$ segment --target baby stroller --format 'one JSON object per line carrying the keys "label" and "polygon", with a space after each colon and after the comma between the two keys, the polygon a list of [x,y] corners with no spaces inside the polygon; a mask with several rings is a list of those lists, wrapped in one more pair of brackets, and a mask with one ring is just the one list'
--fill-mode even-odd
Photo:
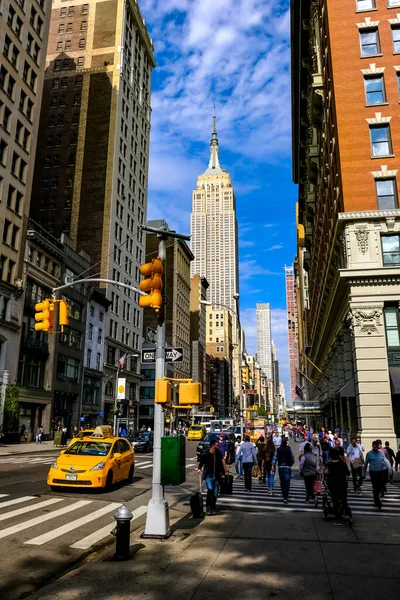
{"label": "baby stroller", "polygon": [[[329,489],[326,481],[323,481],[323,490],[322,503],[323,519],[327,521],[329,516],[336,517],[335,510],[333,500]],[[347,507],[343,506],[342,502],[340,502],[339,509],[340,518],[346,520],[351,528],[353,525],[353,521],[351,508],[347,504]]]}

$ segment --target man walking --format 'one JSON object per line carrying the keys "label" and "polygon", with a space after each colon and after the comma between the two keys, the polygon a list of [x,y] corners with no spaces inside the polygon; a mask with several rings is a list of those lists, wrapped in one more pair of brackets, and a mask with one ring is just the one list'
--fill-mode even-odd
{"label": "man walking", "polygon": [[357,444],[356,437],[353,437],[350,444],[347,449],[347,458],[350,465],[353,482],[354,492],[358,494],[362,493],[361,492],[362,480],[362,470],[364,459],[361,449]]}
{"label": "man walking", "polygon": [[273,435],[273,442],[276,448],[280,447],[282,443],[282,436],[276,430]]}
{"label": "man walking", "polygon": [[203,480],[205,481],[207,489],[206,508],[207,515],[211,515],[215,512],[220,480],[227,472],[225,461],[218,447],[218,440],[211,440],[209,451],[201,456],[198,468],[199,474],[203,468]]}
{"label": "man walking", "polygon": [[248,493],[252,492],[251,491],[252,477],[252,469],[254,464],[257,464],[257,456],[255,447],[250,441],[250,436],[245,436],[245,442],[240,446],[239,453],[239,459],[241,458],[243,466],[245,488]]}
{"label": "man walking", "polygon": [[[384,494],[387,493],[387,485],[389,478],[389,471],[388,469],[384,467],[383,472],[383,479],[382,484],[381,497],[384,497]],[[379,450],[385,457],[390,464],[390,456],[386,448],[382,444],[382,440],[379,439],[375,441],[377,441]]]}
{"label": "man walking", "polygon": [[396,458],[393,450],[390,446],[389,440],[385,442],[385,447],[389,457],[389,461],[391,465],[392,468],[392,472],[389,478],[390,483],[393,484],[393,467],[395,463]]}
{"label": "man walking", "polygon": [[316,456],[312,453],[310,444],[306,444],[304,450],[304,454],[300,460],[300,475],[303,476],[306,490],[306,502],[314,502],[315,498],[313,487],[314,482],[316,478],[317,472],[317,460]]}
{"label": "man walking", "polygon": [[235,444],[235,463],[236,479],[243,479],[243,472],[242,461],[239,457],[239,451],[242,444],[241,437],[242,436],[237,436]]}
{"label": "man walking", "polygon": [[372,445],[372,450],[367,453],[364,465],[363,477],[365,478],[368,466],[369,468],[370,477],[373,489],[374,505],[380,510],[382,507],[380,496],[383,485],[384,469],[386,468],[390,473],[392,470],[389,462],[382,452],[379,451],[379,446],[378,441],[374,441]]}
{"label": "man walking", "polygon": [[294,463],[294,458],[292,450],[288,445],[287,440],[283,439],[280,447],[276,451],[274,456],[272,469],[275,470],[275,465],[277,462],[278,466],[282,494],[284,503],[287,504],[289,495],[291,475],[291,468]]}

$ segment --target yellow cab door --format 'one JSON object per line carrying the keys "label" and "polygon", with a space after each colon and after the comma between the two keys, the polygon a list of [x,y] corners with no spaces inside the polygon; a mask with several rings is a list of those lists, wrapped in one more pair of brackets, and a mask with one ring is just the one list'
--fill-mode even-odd
{"label": "yellow cab door", "polygon": [[132,452],[131,447],[128,441],[124,440],[118,440],[120,451],[122,455],[121,462],[121,472],[122,470],[121,477],[123,479],[127,479],[129,475],[130,468],[132,463]]}
{"label": "yellow cab door", "polygon": [[119,439],[114,444],[111,453],[112,466],[113,474],[113,481],[115,482],[119,481],[123,479],[123,472],[122,465],[123,457],[115,458],[115,454],[122,454],[120,451]]}

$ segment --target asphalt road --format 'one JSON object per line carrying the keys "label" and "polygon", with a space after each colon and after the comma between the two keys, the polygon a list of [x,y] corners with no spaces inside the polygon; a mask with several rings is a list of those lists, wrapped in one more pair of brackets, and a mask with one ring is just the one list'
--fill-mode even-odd
{"label": "asphalt road", "polygon": [[[131,485],[118,484],[109,492],[63,488],[56,492],[51,491],[46,482],[49,465],[58,454],[56,450],[0,457],[0,542],[2,553],[0,564],[0,599],[5,600],[18,600],[28,596],[44,584],[114,541],[110,533],[115,524],[113,517],[120,504],[124,504],[133,512],[132,531],[145,522],[147,504],[151,496],[153,454],[137,453],[134,479]],[[187,442],[187,474],[194,471],[197,442]],[[173,493],[179,493],[179,488],[168,488]]]}

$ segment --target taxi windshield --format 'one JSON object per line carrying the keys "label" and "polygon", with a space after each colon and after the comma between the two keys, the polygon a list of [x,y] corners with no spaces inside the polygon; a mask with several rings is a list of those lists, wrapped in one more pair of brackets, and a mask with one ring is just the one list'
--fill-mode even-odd
{"label": "taxi windshield", "polygon": [[202,430],[202,427],[200,426],[191,426],[190,430],[191,429],[193,431],[198,431]]}
{"label": "taxi windshield", "polygon": [[109,452],[111,447],[111,443],[101,442],[103,441],[79,441],[71,445],[64,453],[64,455],[74,455],[97,456],[106,456]]}

